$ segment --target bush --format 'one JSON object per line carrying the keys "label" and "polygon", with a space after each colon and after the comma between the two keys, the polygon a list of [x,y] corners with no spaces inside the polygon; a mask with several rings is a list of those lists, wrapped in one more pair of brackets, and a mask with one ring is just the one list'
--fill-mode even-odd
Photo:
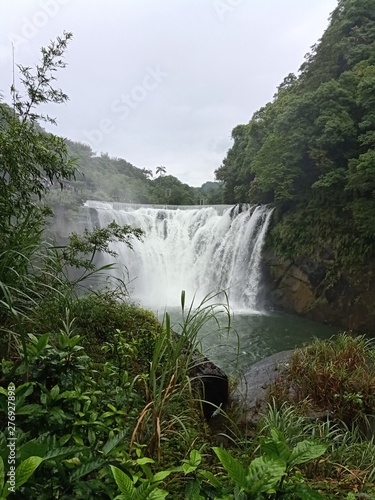
{"label": "bush", "polygon": [[[103,361],[103,356],[101,348],[105,342],[116,342],[116,332],[121,335],[122,339],[135,351],[132,360],[133,366],[126,367],[130,372],[136,374],[148,369],[148,365],[152,357],[156,339],[161,331],[162,327],[152,312],[138,307],[133,304],[120,301],[113,292],[107,291],[95,292],[78,299],[73,306],[72,314],[76,317],[75,327],[77,332],[84,337],[86,350],[96,361]],[[116,355],[115,351],[111,354]]]}
{"label": "bush", "polygon": [[[370,425],[369,418],[375,414],[375,350],[371,341],[367,340],[363,336],[353,337],[345,333],[343,333],[328,341],[317,339],[307,346],[296,350],[291,359],[286,378],[277,382],[277,389],[273,391],[277,397],[282,394],[284,399],[293,399],[294,404],[305,400],[309,401],[308,407],[313,407],[318,413],[325,412],[334,419],[339,420],[350,426],[356,424],[368,429]],[[287,395],[292,384],[293,390],[293,396]]]}

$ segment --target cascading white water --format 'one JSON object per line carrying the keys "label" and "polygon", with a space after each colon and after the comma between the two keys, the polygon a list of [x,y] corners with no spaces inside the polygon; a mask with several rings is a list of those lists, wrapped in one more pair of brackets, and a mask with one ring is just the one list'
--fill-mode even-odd
{"label": "cascading white water", "polygon": [[[261,251],[272,211],[264,206],[251,207],[247,205],[231,207],[202,207],[166,208],[136,207],[123,204],[88,201],[85,205],[96,210],[99,223],[101,228],[114,220],[119,224],[142,228],[146,232],[142,242],[133,241],[134,252],[121,243],[113,243],[113,249],[118,253],[117,266],[119,273],[121,265],[127,267],[129,276],[131,295],[145,306],[154,308],[179,305],[181,290],[185,290],[187,301],[191,301],[195,294],[198,301],[209,293],[224,290],[228,293],[231,307],[235,309],[254,311],[258,309],[257,298],[261,276]],[[108,263],[114,259],[107,255]]]}

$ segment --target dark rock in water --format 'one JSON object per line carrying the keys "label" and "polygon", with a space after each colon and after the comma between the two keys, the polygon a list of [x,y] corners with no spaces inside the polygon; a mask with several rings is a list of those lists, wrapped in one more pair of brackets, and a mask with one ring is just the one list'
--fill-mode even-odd
{"label": "dark rock in water", "polygon": [[237,387],[232,397],[232,400],[239,403],[244,406],[246,413],[246,421],[255,425],[260,418],[261,414],[265,413],[267,406],[267,400],[268,390],[272,383],[286,370],[289,361],[293,352],[292,350],[277,353],[254,364],[246,374],[241,378]]}
{"label": "dark rock in water", "polygon": [[228,383],[228,378],[224,371],[206,358],[202,357],[198,358],[194,367],[190,370],[189,375],[192,381],[192,386],[197,391],[204,402],[202,403],[204,415],[207,420],[210,419],[218,408],[223,408],[227,405],[229,392]]}

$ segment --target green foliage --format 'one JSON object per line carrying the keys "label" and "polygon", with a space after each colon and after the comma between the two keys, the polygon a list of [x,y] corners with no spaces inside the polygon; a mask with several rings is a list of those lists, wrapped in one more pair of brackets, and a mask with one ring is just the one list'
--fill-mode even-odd
{"label": "green foliage", "polygon": [[361,265],[375,254],[373,221],[375,214],[373,172],[374,168],[375,92],[375,19],[373,13],[366,14],[372,2],[368,0],[341,0],[332,15],[331,22],[319,43],[314,47],[301,68],[299,76],[289,75],[279,87],[273,101],[258,111],[247,125],[236,126],[232,135],[234,143],[222,165],[216,172],[217,179],[224,181],[225,202],[273,203],[276,208],[273,227],[270,236],[273,247],[280,255],[295,259],[306,257],[316,260],[321,250],[326,249],[341,266]]}
{"label": "green foliage", "polygon": [[134,361],[133,370],[141,373],[147,367],[153,353],[156,340],[162,332],[162,327],[151,312],[137,307],[122,300],[110,291],[86,295],[77,300],[73,307],[73,313],[76,318],[75,327],[80,334],[84,336],[87,349],[95,359],[102,360],[103,356],[100,352],[100,346],[105,342],[110,342],[113,347],[112,355],[119,358],[119,349],[121,349],[120,339],[127,344],[127,348]]}
{"label": "green foliage", "polygon": [[[132,249],[132,238],[142,239],[143,231],[138,228],[133,228],[127,225],[123,226],[119,226],[114,220],[104,228],[96,228],[91,231],[85,229],[82,236],[76,233],[72,233],[69,238],[69,244],[63,248],[63,255],[66,263],[72,266],[81,267],[87,270],[92,270],[96,269],[94,262],[97,252],[107,253],[115,257],[117,254],[110,247],[110,243],[114,241],[122,242],[127,246]],[[87,259],[87,254],[91,257]]]}
{"label": "green foliage", "polygon": [[341,422],[335,423],[329,419],[313,418],[311,414],[305,415],[306,408],[308,408],[308,400],[301,401],[296,404],[290,404],[284,403],[279,407],[274,399],[259,424],[257,431],[261,441],[267,439],[272,429],[276,429],[284,434],[288,448],[303,451],[304,444],[301,449],[300,443],[318,441],[326,446],[327,450],[325,457],[317,462],[307,462],[301,465],[301,469],[309,480],[313,479],[315,485],[325,494],[325,498],[346,498],[347,492],[352,491],[367,498],[366,493],[371,497],[375,491],[373,455],[375,443],[373,438],[368,439],[354,426],[351,430]]}
{"label": "green foliage", "polygon": [[[317,459],[325,453],[327,447],[307,440],[300,442],[292,449],[288,447],[284,435],[277,428],[271,428],[270,437],[261,439],[261,446],[262,456],[254,459],[246,470],[236,458],[222,448],[213,448],[232,482],[239,488],[238,493],[232,498],[240,498],[240,492],[247,492],[250,498],[278,498],[284,493],[303,499],[318,499],[323,498],[320,494],[304,484],[302,476],[294,477],[290,475],[295,467],[303,463]],[[265,497],[261,494],[276,495],[272,497]]]}
{"label": "green foliage", "polygon": [[27,96],[24,100],[16,89],[12,87],[13,101],[13,110],[4,104],[0,104],[0,155],[1,159],[0,194],[0,225],[1,229],[0,248],[0,317],[7,332],[10,321],[21,337],[23,348],[25,352],[25,333],[21,322],[25,314],[24,304],[35,299],[35,291],[29,276],[41,243],[43,228],[47,217],[51,212],[38,202],[48,190],[48,185],[74,176],[75,170],[74,162],[70,160],[63,140],[51,134],[44,134],[37,125],[37,119],[52,121],[48,116],[38,115],[34,108],[41,103],[61,103],[67,101],[67,96],[60,90],[53,87],[54,74],[56,70],[64,67],[63,54],[71,37],[71,33],[64,33],[63,37],[50,44],[47,49],[42,49],[42,61],[33,74],[30,68],[19,66],[21,78]]}
{"label": "green foliage", "polygon": [[[167,171],[160,171],[162,175],[152,178],[152,171],[135,167],[125,160],[120,158],[112,158],[107,154],[95,155],[91,148],[87,145],[66,140],[66,146],[70,157],[75,158],[77,169],[75,179],[63,184],[66,188],[62,194],[52,187],[49,191],[46,200],[58,213],[61,209],[68,210],[70,215],[73,208],[77,211],[82,202],[91,199],[116,202],[146,204],[192,205],[199,204],[202,199],[207,203],[221,203],[221,197],[211,188],[209,193],[205,190],[188,186],[171,175],[165,175]],[[165,167],[156,167],[156,174],[160,173],[159,168],[165,169]]]}
{"label": "green foliage", "polygon": [[[308,346],[296,350],[292,358],[288,369],[289,375],[284,382],[287,386],[292,379],[298,400],[309,398],[310,403],[321,411],[327,411],[333,418],[344,421],[349,426],[356,424],[361,426],[365,429],[371,425],[369,421],[370,417],[375,414],[375,399],[374,395],[375,381],[374,347],[372,343],[363,337],[353,337],[347,334],[341,334],[329,341],[316,340]],[[280,394],[286,394],[282,387],[284,381],[279,382],[277,390]]]}
{"label": "green foliage", "polygon": [[[57,312],[59,317],[64,317],[66,307],[70,306],[83,280],[93,276],[98,270],[94,260],[98,252],[106,252],[115,255],[108,245],[113,241],[121,241],[131,248],[131,238],[141,238],[142,231],[128,226],[122,227],[113,222],[106,228],[85,231],[81,237],[74,233],[65,247],[54,246],[43,241],[46,222],[52,211],[41,203],[52,185],[56,184],[62,188],[73,179],[76,171],[75,163],[69,156],[64,140],[42,130],[38,124],[40,120],[55,123],[52,118],[37,113],[36,106],[47,103],[64,103],[68,98],[61,90],[53,87],[56,70],[66,67],[63,59],[71,34],[65,32],[63,37],[42,49],[42,60],[33,73],[31,68],[19,66],[26,97],[22,96],[16,89],[12,88],[13,110],[0,103],[0,171],[0,316],[1,324],[0,353],[6,348],[16,350],[19,345],[16,340],[19,335],[24,354],[27,358],[26,340],[27,330],[32,322],[40,323],[43,318],[41,312],[49,309],[49,319]],[[69,269],[73,266],[82,268],[79,276],[70,281]],[[49,331],[49,324],[44,331]]]}

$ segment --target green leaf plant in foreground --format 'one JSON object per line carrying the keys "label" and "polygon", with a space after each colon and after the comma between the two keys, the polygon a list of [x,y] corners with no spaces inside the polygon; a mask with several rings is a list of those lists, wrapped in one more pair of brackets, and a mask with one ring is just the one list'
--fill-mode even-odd
{"label": "green leaf plant in foreground", "polygon": [[[285,437],[278,429],[272,428],[270,432],[271,437],[261,439],[261,447],[262,456],[254,459],[247,469],[227,451],[221,448],[215,447],[213,449],[227,473],[229,478],[234,484],[239,493],[243,492],[249,494],[251,498],[269,498],[261,495],[275,495],[281,493],[288,493],[304,500],[318,500],[323,498],[320,493],[311,489],[304,481],[302,474],[298,473],[293,476],[292,471],[296,466],[318,458],[325,453],[327,446],[307,440],[300,442],[292,449],[288,447]],[[233,498],[243,498],[237,495]]]}

